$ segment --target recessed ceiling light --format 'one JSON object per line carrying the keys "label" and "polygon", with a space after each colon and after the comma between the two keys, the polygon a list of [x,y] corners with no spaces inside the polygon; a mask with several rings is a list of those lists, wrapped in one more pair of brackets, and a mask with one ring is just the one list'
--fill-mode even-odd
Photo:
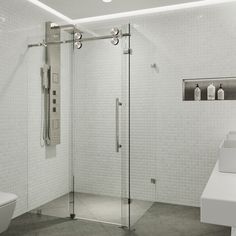
{"label": "recessed ceiling light", "polygon": [[101,0],[105,3],[109,3],[113,1],[112,0]]}

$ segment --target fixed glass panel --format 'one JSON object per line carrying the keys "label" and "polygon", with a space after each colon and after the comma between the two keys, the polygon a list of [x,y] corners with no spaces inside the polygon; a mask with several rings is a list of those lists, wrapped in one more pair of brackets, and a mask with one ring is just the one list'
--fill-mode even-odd
{"label": "fixed glass panel", "polygon": [[[71,81],[72,44],[61,44],[60,49],[61,53],[60,58],[60,80],[61,88],[59,92],[61,97],[60,102],[60,127],[61,137],[60,144],[56,145],[47,145],[45,141],[45,104],[44,89],[42,83],[42,74],[40,69],[45,65],[45,47],[41,46],[37,47],[32,47],[28,49],[28,99],[29,103],[28,108],[29,113],[28,122],[28,203],[29,209],[34,213],[46,215],[54,217],[69,217],[70,213],[69,208],[69,198],[70,186],[69,182],[70,162],[70,116],[71,108],[70,101],[71,89],[70,85]],[[35,43],[45,40],[44,26],[41,31],[37,30],[31,34],[35,36],[29,38],[29,43]],[[71,39],[71,35],[61,29],[61,40]],[[59,106],[59,101],[57,98],[53,103],[55,107]]]}
{"label": "fixed glass panel", "polygon": [[131,200],[130,209],[130,225],[131,229],[136,229],[144,219],[145,220],[148,215],[148,211],[152,206],[155,200],[156,190],[156,168],[155,155],[153,151],[156,146],[155,139],[156,131],[154,128],[153,130],[156,117],[154,106],[153,93],[156,92],[153,87],[154,82],[156,82],[156,68],[153,68],[155,63],[155,46],[145,33],[145,27],[139,26],[138,24],[134,26],[131,25],[131,47],[132,51],[130,67],[130,164],[129,172],[130,178],[130,196]]}

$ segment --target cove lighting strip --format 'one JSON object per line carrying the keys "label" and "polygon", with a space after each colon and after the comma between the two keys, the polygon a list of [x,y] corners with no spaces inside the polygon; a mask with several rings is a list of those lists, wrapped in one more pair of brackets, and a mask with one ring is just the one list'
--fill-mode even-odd
{"label": "cove lighting strip", "polygon": [[43,3],[38,0],[26,0],[29,2],[35,5],[44,10],[45,10],[50,13],[67,22],[68,23],[73,24],[73,20],[70,18],[57,11],[54,9]]}
{"label": "cove lighting strip", "polygon": [[109,20],[118,18],[122,18],[131,17],[145,15],[157,13],[167,12],[172,11],[185,9],[198,7],[205,6],[220,4],[230,2],[235,2],[236,0],[202,0],[200,1],[193,2],[187,3],[177,4],[173,5],[160,7],[154,8],[145,9],[133,11],[118,13],[101,16],[85,18],[78,19],[74,20],[75,25],[76,24],[83,23],[87,23],[91,22]]}
{"label": "cove lighting strip", "polygon": [[207,6],[226,3],[232,2],[236,2],[236,0],[202,0],[193,2],[178,4],[173,5],[154,8],[145,9],[133,11],[118,13],[100,16],[92,17],[77,19],[74,20],[66,16],[52,8],[43,3],[38,0],[27,0],[30,2],[45,10],[62,19],[72,24],[79,24],[93,22],[109,20],[114,19],[130,17],[158,13],[173,11],[198,7]]}

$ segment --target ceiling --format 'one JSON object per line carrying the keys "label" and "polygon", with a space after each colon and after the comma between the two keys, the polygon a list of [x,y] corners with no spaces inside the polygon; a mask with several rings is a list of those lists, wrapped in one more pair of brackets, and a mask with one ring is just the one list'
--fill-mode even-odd
{"label": "ceiling", "polygon": [[41,0],[39,1],[58,11],[68,17],[72,19],[78,19],[92,17],[105,15],[118,13],[131,11],[158,7],[162,6],[173,5],[182,3],[186,3],[200,1],[204,0],[114,0],[109,3],[105,3],[101,0]]}

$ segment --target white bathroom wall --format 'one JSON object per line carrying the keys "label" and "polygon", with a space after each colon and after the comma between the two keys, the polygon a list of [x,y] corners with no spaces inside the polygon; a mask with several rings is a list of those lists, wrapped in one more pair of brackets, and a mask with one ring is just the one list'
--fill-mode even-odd
{"label": "white bathroom wall", "polygon": [[[218,146],[229,130],[235,130],[236,106],[236,101],[194,102],[182,102],[182,79],[232,76],[236,75],[234,63],[236,55],[235,38],[235,17],[236,3],[222,5],[171,12],[136,21],[135,28],[132,33],[132,45],[133,51],[131,71],[131,141],[132,195],[136,198],[181,204],[198,206],[201,194],[217,158]],[[155,187],[150,183],[150,178],[154,178],[158,181]],[[158,70],[153,69],[149,66],[153,63],[157,63]],[[156,195],[152,194],[156,187]]]}
{"label": "white bathroom wall", "polygon": [[[132,198],[188,205],[199,206],[200,196],[217,159],[217,152],[218,146],[228,131],[236,129],[236,101],[196,102],[182,102],[182,79],[204,77],[236,76],[236,70],[234,64],[236,58],[235,33],[235,17],[236,3],[229,3],[212,6],[181,10],[147,16],[137,17],[129,19],[132,25],[131,47],[133,51],[131,58],[131,190]],[[96,73],[91,73],[91,68],[87,68],[88,62],[96,65],[100,59],[94,54],[94,47],[91,51],[87,50],[86,54],[88,59],[80,62],[83,69],[83,74],[89,73],[89,78],[97,83],[96,78],[101,77],[108,72],[103,70],[104,66],[97,68]],[[101,193],[94,188],[96,183],[84,181],[79,184],[86,187],[80,189],[88,192]],[[106,171],[105,165],[93,167],[89,175],[91,179],[96,178],[98,172]],[[87,166],[87,173],[91,169],[92,155],[84,155],[83,166]],[[110,186],[103,184],[102,192],[109,195],[113,190]],[[101,27],[101,23],[84,25],[91,30]],[[106,23],[102,22],[103,26],[120,25],[121,21],[114,21]],[[156,186],[150,182],[151,177],[157,180]],[[105,140],[101,133],[97,138],[101,142]],[[157,63],[157,70],[150,67],[152,63]],[[110,48],[106,47],[106,54],[110,56]],[[78,76],[78,79],[83,81],[84,76]],[[78,150],[74,149],[74,155],[78,155]],[[114,181],[114,176],[106,176]],[[79,85],[74,85],[77,90]],[[90,109],[94,109],[90,103]],[[78,128],[77,133],[82,132]],[[109,180],[104,179],[104,183]],[[82,120],[86,121],[86,117]]]}
{"label": "white bathroom wall", "polygon": [[62,61],[66,64],[62,71],[62,83],[63,87],[62,98],[62,144],[57,147],[57,155],[49,160],[45,158],[45,153],[44,149],[40,147],[40,116],[41,111],[40,96],[40,68],[43,62],[43,52],[41,48],[27,49],[28,42],[34,38],[37,42],[41,40],[44,34],[43,30],[45,21],[59,21],[59,19],[42,10],[25,0],[2,0],[0,4],[0,72],[1,76],[0,85],[0,129],[1,133],[0,138],[0,191],[10,192],[15,193],[19,197],[15,213],[15,217],[31,209],[64,193],[68,190],[68,166],[69,152],[68,148],[69,138],[69,88],[70,84],[69,77],[69,69],[68,50],[63,48],[63,54],[67,55]]}
{"label": "white bathroom wall", "polygon": [[27,117],[27,60],[25,43],[26,39],[23,34],[19,34],[16,41],[17,32],[13,32],[20,26],[22,27],[23,22],[19,21],[17,14],[12,5],[6,3],[10,1],[2,1],[1,3],[0,14],[2,18],[0,25],[0,49],[1,53],[0,60],[0,72],[1,76],[0,83],[0,128],[1,132],[0,139],[0,191],[12,192],[17,194],[20,197],[17,205],[16,214],[27,210]]}

